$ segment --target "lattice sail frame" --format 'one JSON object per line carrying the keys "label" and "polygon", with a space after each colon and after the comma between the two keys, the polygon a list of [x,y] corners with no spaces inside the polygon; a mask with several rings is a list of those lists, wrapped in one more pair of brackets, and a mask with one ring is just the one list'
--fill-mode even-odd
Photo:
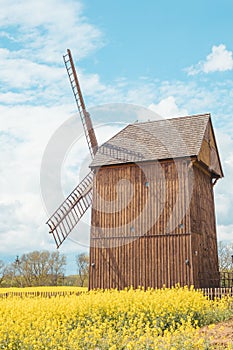
{"label": "lattice sail frame", "polygon": [[91,170],[88,174],[64,201],[48,220],[47,223],[50,229],[49,233],[53,234],[53,235],[57,248],[62,244],[90,206],[92,202],[93,173]]}

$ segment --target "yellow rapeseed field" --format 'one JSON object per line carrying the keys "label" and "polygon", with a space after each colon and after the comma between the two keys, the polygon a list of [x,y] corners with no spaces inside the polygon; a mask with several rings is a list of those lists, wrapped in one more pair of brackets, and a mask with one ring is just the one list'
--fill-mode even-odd
{"label": "yellow rapeseed field", "polygon": [[[60,295],[44,298],[42,294],[34,296],[25,294],[20,297],[9,293],[4,297],[0,298],[0,349],[45,350],[71,350],[86,349],[100,350],[109,349],[113,350],[128,349],[136,350],[149,349],[170,349],[174,350],[189,349],[211,349],[206,339],[201,336],[198,327],[207,324],[217,322],[230,316],[229,303],[232,303],[232,299],[223,299],[219,301],[210,301],[199,292],[185,288],[176,287],[172,289],[150,290],[144,291],[140,289],[136,290],[130,289],[122,291],[113,290],[105,291],[95,291],[79,293],[74,288],[72,293],[66,288],[67,293]],[[51,291],[51,287],[47,287],[47,292]],[[232,349],[229,344],[228,349]]]}

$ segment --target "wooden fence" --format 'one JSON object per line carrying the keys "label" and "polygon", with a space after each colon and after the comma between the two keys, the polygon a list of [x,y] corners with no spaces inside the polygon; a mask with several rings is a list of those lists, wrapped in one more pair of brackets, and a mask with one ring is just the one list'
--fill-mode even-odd
{"label": "wooden fence", "polygon": [[217,298],[221,298],[225,296],[228,296],[233,297],[233,287],[227,288],[221,287],[219,288],[203,288],[198,290],[201,291],[202,291],[204,295],[210,298],[211,299]]}
{"label": "wooden fence", "polygon": [[0,290],[0,298],[16,297],[27,298],[36,298],[34,297],[48,298],[62,296],[79,295],[83,293],[85,293],[85,291],[40,291],[7,291],[1,292],[1,288]]}
{"label": "wooden fence", "polygon": [[[17,297],[28,297],[26,298],[41,297],[48,298],[60,296],[79,295],[83,293],[85,293],[85,291],[53,291],[7,291],[1,292],[1,288],[0,290],[0,298]],[[204,295],[211,299],[217,298],[221,298],[224,296],[228,296],[233,297],[233,287],[227,288],[219,287],[221,288],[205,288],[199,289],[197,290],[203,292]]]}

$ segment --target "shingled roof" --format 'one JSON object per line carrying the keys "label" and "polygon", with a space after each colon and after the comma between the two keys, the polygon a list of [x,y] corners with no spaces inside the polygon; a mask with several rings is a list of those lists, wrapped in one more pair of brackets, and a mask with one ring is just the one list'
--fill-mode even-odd
{"label": "shingled roof", "polygon": [[91,164],[91,168],[105,165],[147,161],[155,160],[172,159],[182,157],[187,157],[198,156],[201,149],[202,144],[208,124],[211,120],[210,114],[202,114],[177,118],[156,120],[147,122],[130,124],[109,140],[99,147],[94,159]]}

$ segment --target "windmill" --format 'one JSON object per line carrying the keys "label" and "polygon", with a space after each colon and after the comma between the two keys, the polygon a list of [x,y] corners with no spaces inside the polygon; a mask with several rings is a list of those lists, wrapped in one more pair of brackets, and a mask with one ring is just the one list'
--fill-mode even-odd
{"label": "windmill", "polygon": [[58,248],[62,244],[90,206],[92,206],[90,244],[89,289],[98,288],[116,288],[120,289],[130,286],[136,287],[140,286],[158,288],[164,285],[170,287],[178,283],[182,285],[193,285],[197,288],[210,287],[217,287],[219,283],[216,225],[213,188],[219,178],[223,177],[222,169],[210,114],[203,114],[134,124],[130,124],[102,145],[98,146],[90,115],[86,110],[70,50],[67,50],[64,61],[79,112],[92,159],[90,171],[47,221]]}

